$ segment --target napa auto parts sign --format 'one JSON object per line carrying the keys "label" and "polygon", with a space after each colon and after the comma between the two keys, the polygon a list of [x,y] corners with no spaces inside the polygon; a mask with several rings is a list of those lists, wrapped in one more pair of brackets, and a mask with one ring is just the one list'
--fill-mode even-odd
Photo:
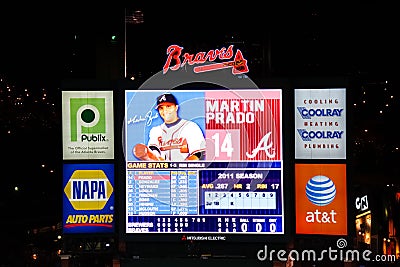
{"label": "napa auto parts sign", "polygon": [[295,159],[346,159],[346,92],[344,88],[328,88],[326,89],[295,89]]}
{"label": "napa auto parts sign", "polygon": [[63,233],[112,233],[114,230],[114,164],[64,164],[63,169],[63,186],[64,190],[63,201]]}

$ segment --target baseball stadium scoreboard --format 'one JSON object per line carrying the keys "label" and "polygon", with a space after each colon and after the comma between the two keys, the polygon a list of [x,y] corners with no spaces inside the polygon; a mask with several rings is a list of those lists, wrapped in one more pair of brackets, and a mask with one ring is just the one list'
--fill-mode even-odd
{"label": "baseball stadium scoreboard", "polygon": [[[161,90],[125,90],[124,149],[126,178],[125,183],[125,234],[144,233],[163,234],[251,234],[280,235],[284,234],[284,201],[282,131],[282,89],[276,89],[203,89],[162,91]],[[203,157],[199,160],[143,160],[136,157],[134,151],[136,144],[148,144],[151,129],[164,123],[157,109],[156,99],[163,93],[172,93],[177,101],[179,117],[196,123],[202,131],[205,142]],[[185,149],[190,146],[191,138],[198,138],[193,133],[182,137],[177,134],[167,144],[174,148]]]}

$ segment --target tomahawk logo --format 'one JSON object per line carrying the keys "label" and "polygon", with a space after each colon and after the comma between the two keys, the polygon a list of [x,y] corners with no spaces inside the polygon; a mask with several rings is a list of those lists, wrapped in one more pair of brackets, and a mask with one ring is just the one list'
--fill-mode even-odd
{"label": "tomahawk logo", "polygon": [[104,135],[102,135],[106,133],[106,121],[105,102],[105,98],[70,98],[70,127],[71,141],[82,141],[97,142],[106,141]]}

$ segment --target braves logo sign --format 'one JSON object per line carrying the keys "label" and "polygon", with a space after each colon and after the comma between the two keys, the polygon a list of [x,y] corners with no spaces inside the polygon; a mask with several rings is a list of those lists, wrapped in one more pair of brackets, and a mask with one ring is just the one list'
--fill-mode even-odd
{"label": "braves logo sign", "polygon": [[[232,74],[237,75],[235,74],[245,73],[249,72],[247,61],[243,56],[241,51],[238,48],[234,56],[233,45],[231,45],[227,48],[223,47],[220,49],[211,50],[207,52],[199,52],[195,54],[184,53],[181,58],[183,47],[176,45],[172,45],[167,48],[167,54],[168,56],[163,68],[163,75],[169,70],[177,70],[187,64],[192,66],[197,64],[202,65],[194,67],[194,72],[199,73],[216,70],[228,68],[232,68]],[[233,58],[233,61],[227,61],[218,63],[208,64],[203,63],[209,62],[213,62],[217,59],[222,60],[229,60]],[[174,61],[176,65],[171,66],[172,61]]]}

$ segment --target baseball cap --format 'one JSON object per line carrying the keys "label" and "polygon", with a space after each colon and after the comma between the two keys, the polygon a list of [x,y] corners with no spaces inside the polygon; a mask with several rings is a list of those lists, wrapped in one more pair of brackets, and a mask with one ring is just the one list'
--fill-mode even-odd
{"label": "baseball cap", "polygon": [[163,94],[157,97],[156,108],[157,110],[159,106],[159,105],[166,102],[171,103],[176,105],[178,104],[176,99],[173,94],[165,93],[167,94]]}

